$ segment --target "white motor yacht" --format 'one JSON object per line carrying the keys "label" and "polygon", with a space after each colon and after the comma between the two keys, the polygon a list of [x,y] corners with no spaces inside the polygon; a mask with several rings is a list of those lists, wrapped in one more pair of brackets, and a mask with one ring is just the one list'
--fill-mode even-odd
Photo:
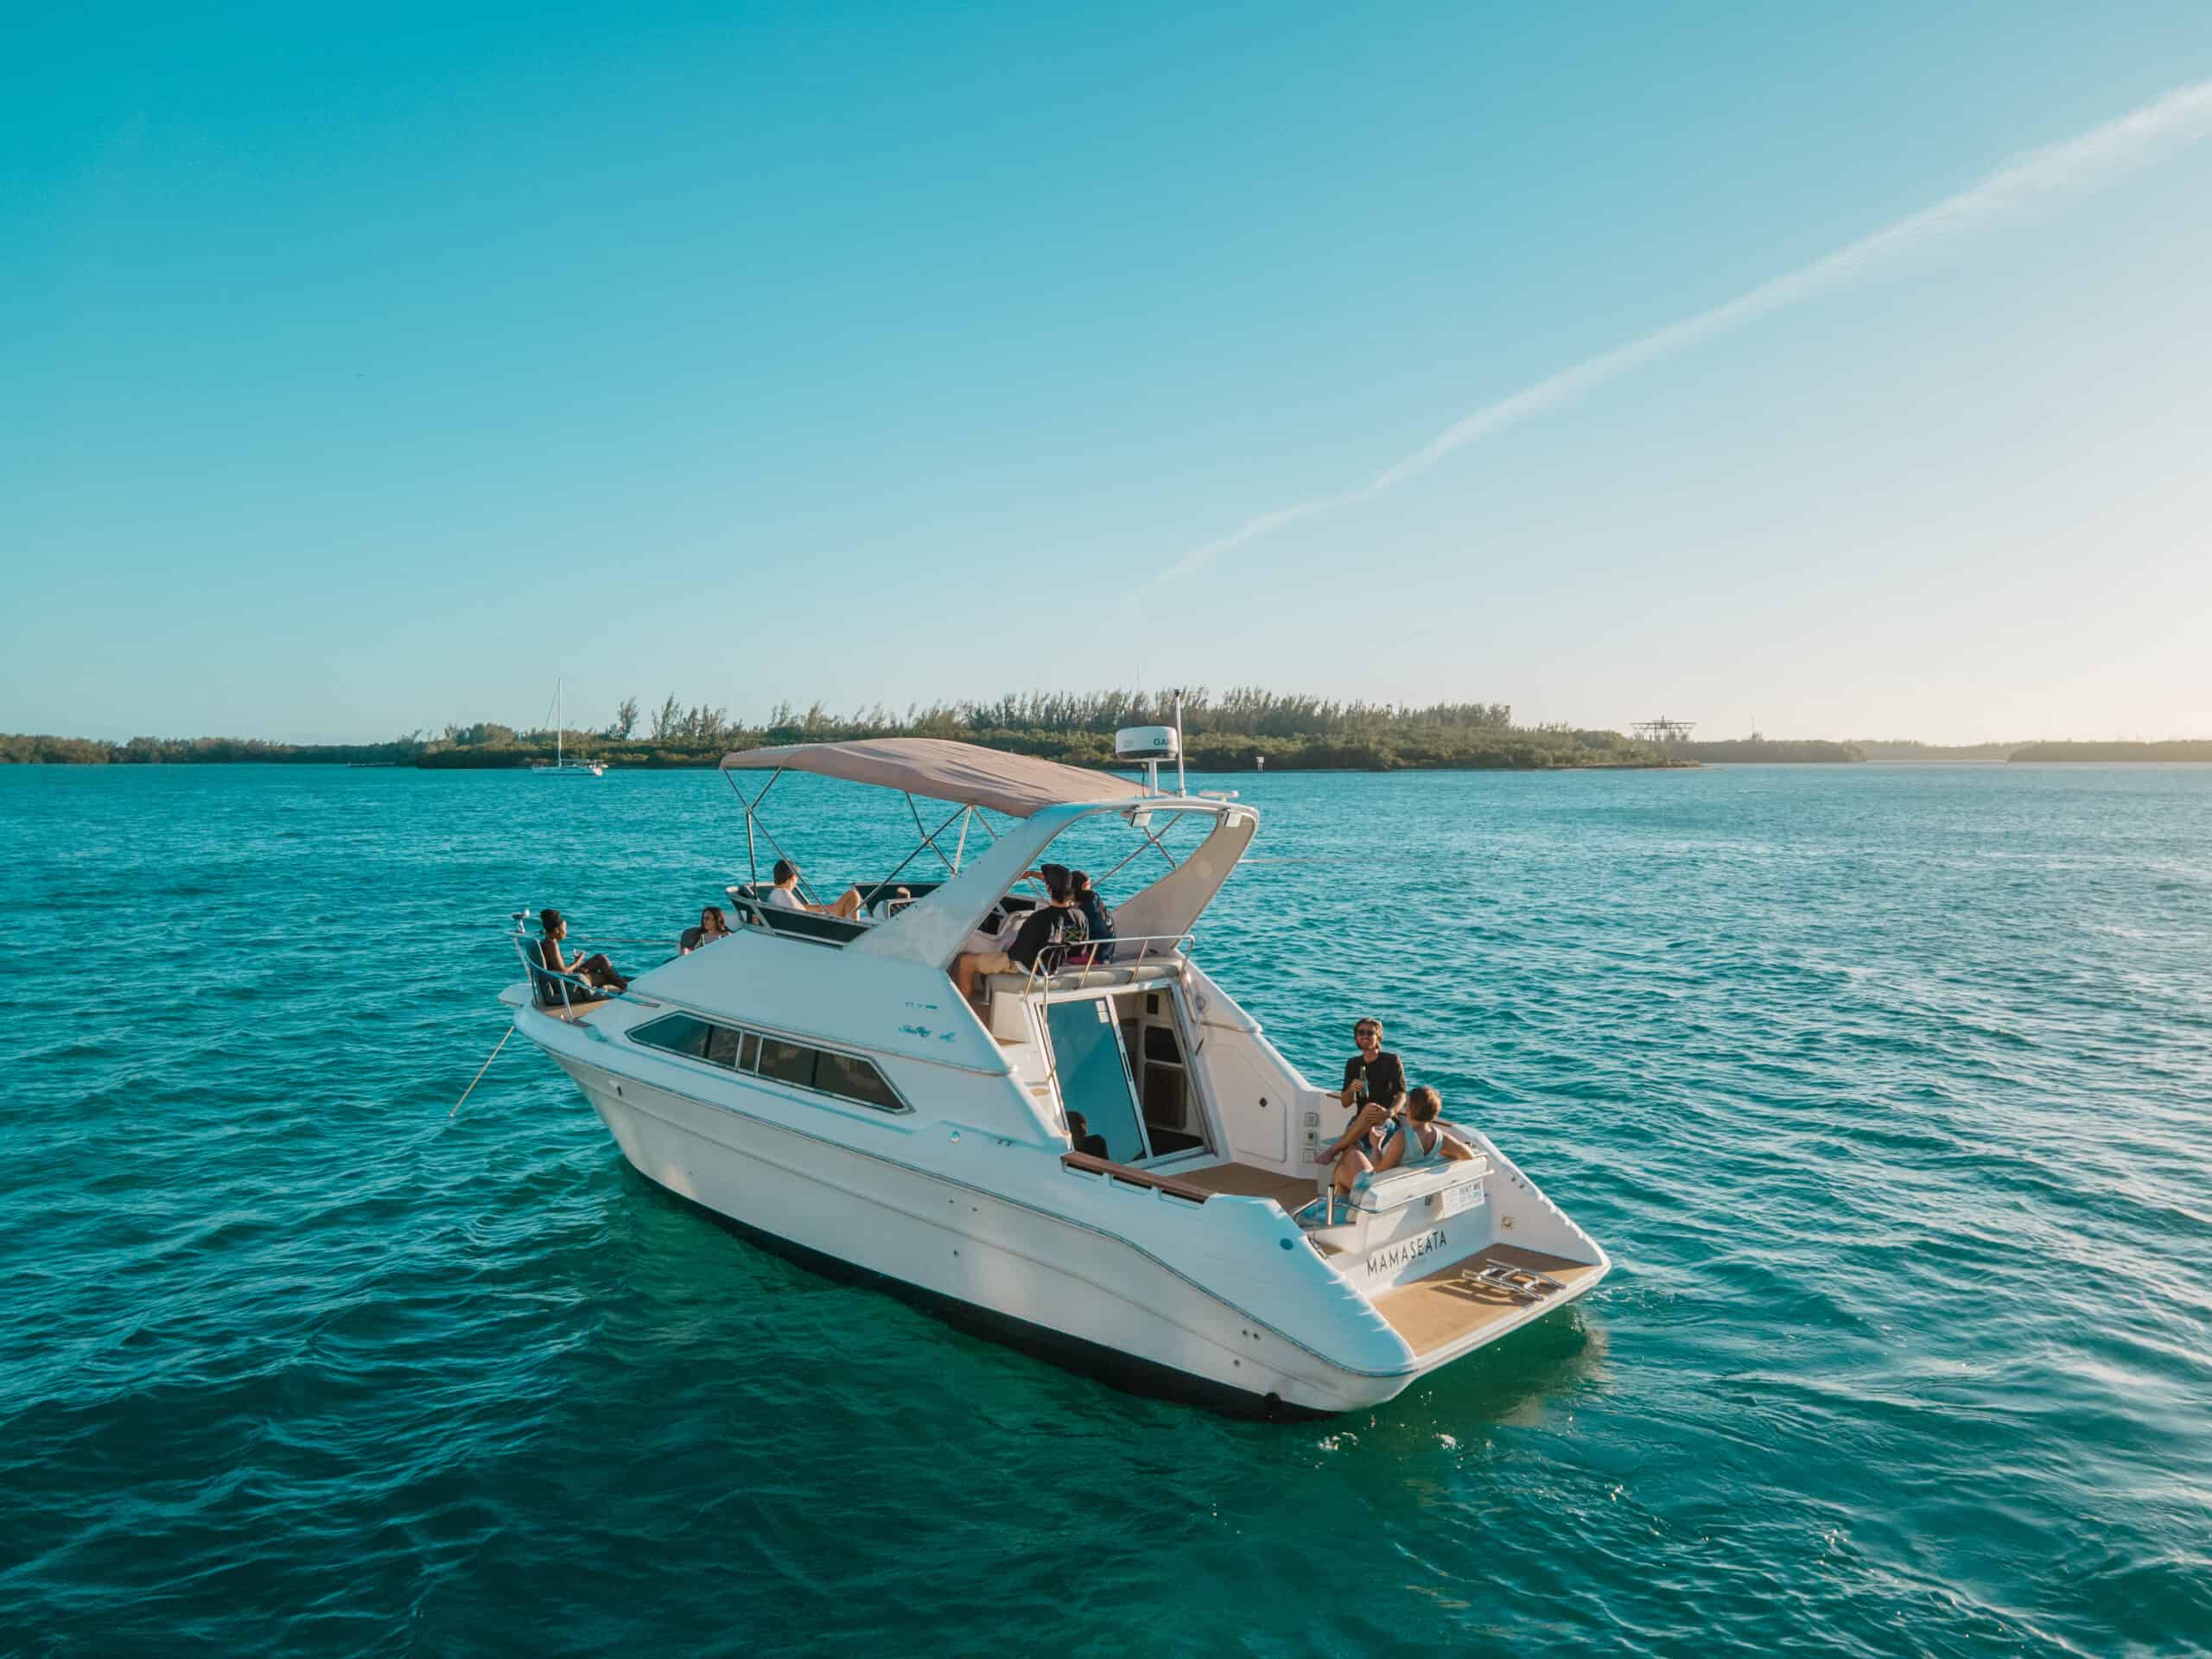
{"label": "white motor yacht", "polygon": [[[744,804],[749,860],[767,834],[759,807],[779,776],[802,772],[905,794],[935,878],[868,883],[857,916],[787,908],[755,879],[728,889],[743,926],[639,975],[617,995],[544,969],[517,927],[529,978],[504,993],[518,1027],[575,1080],[636,1170],[747,1233],[818,1267],[864,1277],[1006,1340],[1136,1388],[1243,1408],[1332,1414],[1389,1401],[1418,1378],[1580,1298],[1609,1270],[1608,1255],[1475,1125],[1452,1121],[1471,1158],[1365,1175],[1347,1200],[1330,1196],[1316,1159],[1348,1122],[1338,1095],[1309,1081],[1193,957],[1191,931],[1243,855],[1259,825],[1251,805],[1117,777],[956,742],[901,739],[770,747],[727,755],[725,772],[771,774]],[[1036,902],[1017,889],[1060,836],[1108,827],[1132,840],[1135,880],[1168,865],[1113,907],[1114,944],[982,979],[980,1014],[947,978],[955,957]],[[1166,727],[1127,734],[1132,752],[1179,760],[1178,733]],[[1166,834],[1176,823],[1203,834],[1178,860]],[[930,830],[917,800],[949,803],[950,815]],[[1070,1133],[1071,1112],[1088,1126],[1084,1150]]]}

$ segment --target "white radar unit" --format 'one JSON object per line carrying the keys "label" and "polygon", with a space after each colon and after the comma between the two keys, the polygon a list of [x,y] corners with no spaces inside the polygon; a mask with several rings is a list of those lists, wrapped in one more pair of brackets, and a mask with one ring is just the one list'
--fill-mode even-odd
{"label": "white radar unit", "polygon": [[1177,730],[1172,726],[1149,726],[1119,728],[1114,736],[1116,760],[1142,763],[1179,760],[1180,753],[1180,744]]}
{"label": "white radar unit", "polygon": [[1182,772],[1181,711],[1179,695],[1177,702],[1177,726],[1159,725],[1123,728],[1115,733],[1116,760],[1125,764],[1142,764],[1146,769],[1147,785],[1156,794],[1159,791],[1159,767],[1163,761],[1173,761],[1177,764],[1179,791]]}

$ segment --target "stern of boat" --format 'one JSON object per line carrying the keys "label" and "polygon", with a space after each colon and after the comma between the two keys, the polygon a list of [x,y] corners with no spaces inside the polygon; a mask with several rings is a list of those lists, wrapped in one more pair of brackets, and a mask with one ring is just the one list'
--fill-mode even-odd
{"label": "stern of boat", "polygon": [[1497,1339],[1589,1293],[1611,1268],[1608,1255],[1487,1140],[1478,1135],[1473,1159],[1370,1175],[1358,1183],[1349,1198],[1316,1198],[1296,1217],[1310,1243],[1405,1341],[1419,1370],[1426,1371]]}

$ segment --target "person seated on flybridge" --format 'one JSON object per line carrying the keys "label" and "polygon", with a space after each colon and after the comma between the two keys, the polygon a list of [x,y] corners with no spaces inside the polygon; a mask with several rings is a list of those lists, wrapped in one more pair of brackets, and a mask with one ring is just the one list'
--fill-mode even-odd
{"label": "person seated on flybridge", "polygon": [[1071,947],[1083,945],[1089,938],[1083,913],[1075,905],[1069,870],[1058,864],[1046,864],[1037,872],[1046,881],[1049,903],[1024,913],[1010,944],[1000,948],[965,950],[955,957],[949,972],[962,995],[974,1005],[977,979],[987,974],[1035,970],[1045,973],[1056,971]]}
{"label": "person seated on flybridge", "polygon": [[800,872],[788,859],[779,859],[773,868],[772,886],[760,894],[760,902],[764,909],[781,909],[834,916],[847,919],[857,917],[864,901],[858,887],[851,887],[831,905],[813,904],[802,898],[797,890]]}
{"label": "person seated on flybridge", "polygon": [[1071,962],[1105,963],[1113,959],[1116,927],[1100,894],[1086,873],[1077,870],[1070,873],[1073,902],[1084,917],[1090,945],[1083,951],[1069,953]]}

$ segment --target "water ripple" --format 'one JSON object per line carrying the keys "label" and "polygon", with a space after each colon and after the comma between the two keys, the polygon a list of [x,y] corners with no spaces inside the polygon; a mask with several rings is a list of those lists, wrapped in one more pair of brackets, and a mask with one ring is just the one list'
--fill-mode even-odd
{"label": "water ripple", "polygon": [[[0,1653],[1035,1650],[1364,1656],[1408,1644],[1536,1654],[2156,1654],[2202,1651],[2212,1630],[2212,774],[2200,769],[1858,768],[1592,776],[1287,777],[1233,780],[1267,812],[1263,852],[1204,924],[1201,953],[1309,1071],[1332,1067],[1353,1010],[1384,1013],[1393,1044],[1616,1251],[1619,1271],[1589,1302],[1422,1382],[1386,1408],[1315,1426],[1242,1423],[1115,1393],[753,1250],[634,1176],[563,1078],[526,1051],[505,1056],[450,1127],[443,1114],[501,1032],[499,913],[558,901],[588,934],[665,935],[743,861],[716,779],[632,774],[569,789],[517,777],[279,768],[0,770],[0,903],[19,924],[0,1155]],[[785,816],[819,868],[872,868],[899,832],[786,779]]]}

